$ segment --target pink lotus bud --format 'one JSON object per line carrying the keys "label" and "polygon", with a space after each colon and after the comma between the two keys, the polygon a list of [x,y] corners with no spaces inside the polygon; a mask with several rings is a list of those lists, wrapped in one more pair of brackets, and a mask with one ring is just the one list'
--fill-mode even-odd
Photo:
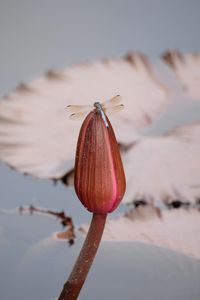
{"label": "pink lotus bud", "polygon": [[90,212],[106,214],[113,211],[118,206],[124,195],[126,186],[125,177],[122,163],[115,135],[107,116],[103,119],[101,114],[95,110],[88,114],[82,125],[79,136],[77,146],[75,166],[75,189],[78,197],[82,203]]}

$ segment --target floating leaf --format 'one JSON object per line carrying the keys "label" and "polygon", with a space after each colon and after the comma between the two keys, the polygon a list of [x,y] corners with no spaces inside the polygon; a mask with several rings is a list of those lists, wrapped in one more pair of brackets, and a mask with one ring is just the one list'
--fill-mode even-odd
{"label": "floating leaf", "polygon": [[[125,58],[101,60],[91,63],[76,65],[61,71],[50,70],[45,76],[27,84],[20,84],[18,88],[3,99],[0,103],[0,159],[20,171],[42,178],[60,179],[66,184],[73,184],[74,154],[80,123],[69,119],[65,109],[68,104],[90,104],[94,101],[104,101],[113,95],[122,94],[125,107],[124,111],[117,114],[116,118],[112,117],[112,123],[122,150],[128,186],[124,201],[129,202],[141,200],[148,202],[163,202],[169,204],[173,201],[180,200],[186,203],[195,203],[200,198],[200,189],[199,124],[180,127],[162,136],[156,137],[142,137],[134,130],[149,125],[160,111],[166,107],[169,102],[170,92],[159,76],[156,62],[152,63],[140,54],[131,54]],[[181,54],[177,52],[169,52],[165,57],[164,61],[171,65],[179,80],[183,80],[183,86],[187,86],[193,99],[200,99],[198,88],[199,72],[198,67],[199,55],[187,54]],[[182,79],[178,78],[180,74],[184,75]]]}
{"label": "floating leaf", "polygon": [[17,89],[6,96],[0,103],[0,159],[21,172],[31,174],[37,177],[46,178],[58,179],[64,176],[67,183],[67,174],[72,171],[74,164],[74,156],[76,143],[80,126],[80,122],[70,120],[66,111],[67,104],[91,104],[96,101],[105,101],[114,95],[121,94],[123,97],[123,102],[126,108],[123,112],[118,113],[116,118],[113,117],[112,123],[116,133],[121,143],[129,143],[135,138],[134,134],[130,135],[130,131],[149,125],[155,117],[166,105],[169,101],[168,90],[160,80],[156,74],[154,65],[142,55],[138,54],[130,54],[128,57],[119,59],[108,59],[85,64],[81,64],[70,67],[62,71],[48,71],[45,76],[28,83],[21,83]]}
{"label": "floating leaf", "polygon": [[[139,207],[136,209],[132,209],[125,214],[108,220],[106,224],[103,236],[103,240],[108,241],[126,241],[143,242],[167,248],[196,258],[200,258],[200,212],[196,209],[192,209],[186,210],[181,208],[176,210],[164,211],[160,214],[155,207],[149,205],[147,206]],[[79,230],[85,235],[88,229],[88,225],[86,224],[81,226]]]}
{"label": "floating leaf", "polygon": [[199,100],[200,100],[200,53],[187,53],[183,54],[178,51],[174,50],[176,51],[169,51],[163,54],[163,58],[166,63],[168,63],[175,73],[178,80],[180,80],[182,87],[187,94],[194,99]]}
{"label": "floating leaf", "polygon": [[178,200],[191,203],[196,203],[200,197],[200,123],[182,126],[181,126],[159,137],[144,137],[137,141],[124,155],[124,165],[126,173],[127,183],[127,191],[124,200],[127,202],[131,202],[139,200],[157,204],[161,202],[168,203],[172,201]]}

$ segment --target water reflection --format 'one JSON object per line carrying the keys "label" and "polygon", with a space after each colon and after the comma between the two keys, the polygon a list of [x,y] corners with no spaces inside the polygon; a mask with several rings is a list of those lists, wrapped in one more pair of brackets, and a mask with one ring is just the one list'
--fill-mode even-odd
{"label": "water reflection", "polygon": [[[89,221],[90,215],[85,213],[79,205],[79,201],[70,201],[73,195],[66,196],[67,191],[62,187],[58,189],[49,183],[48,189],[50,197],[46,197],[35,203],[31,209],[33,214],[24,214],[20,215],[17,209],[9,209],[0,211],[0,299],[6,300],[15,299],[26,299],[33,300],[37,299],[50,300],[56,299],[62,288],[63,283],[69,274],[80,250],[84,238],[77,231],[75,244],[71,247],[52,238],[52,232],[61,232],[61,219],[57,220],[56,213],[62,212],[62,207],[66,207],[69,202],[72,207],[69,214],[74,216],[74,220],[77,225]],[[200,295],[199,281],[200,277],[200,260],[191,258],[162,248],[140,242],[125,242],[121,243],[111,242],[103,242],[98,253],[80,296],[79,300],[98,300],[102,299],[117,300],[121,299],[162,300],[176,299],[185,300],[198,300]],[[33,207],[40,209],[39,205],[49,207],[41,210],[50,212],[50,219],[40,212],[35,213]],[[122,214],[124,209],[122,205],[115,215]],[[12,206],[12,202],[2,201],[2,205]],[[27,200],[23,200],[23,208],[26,208]],[[21,189],[23,188],[25,179],[22,180]],[[55,198],[59,198],[59,202],[55,202]],[[55,211],[50,208],[56,206]],[[37,189],[33,185],[33,190]],[[12,173],[14,177],[16,173]]]}
{"label": "water reflection", "polygon": [[[107,299],[111,300],[126,299],[149,300],[161,299],[166,300],[170,299],[183,300],[198,300],[200,293],[199,283],[200,277],[200,261],[180,254],[157,247],[138,242],[128,242],[121,243],[107,242],[103,242],[80,296],[79,300],[94,300]],[[21,216],[18,214],[1,214],[0,223],[0,258],[1,272],[0,291],[1,299],[8,300],[13,299],[23,299],[36,300],[34,299],[52,300],[56,298],[60,291],[63,283],[70,272],[73,264],[79,252],[83,239],[78,233],[76,241],[73,247],[69,247],[64,243],[60,243],[50,237],[52,231],[56,229],[60,230],[60,225],[52,218],[45,218],[40,215],[31,216],[27,214]]]}

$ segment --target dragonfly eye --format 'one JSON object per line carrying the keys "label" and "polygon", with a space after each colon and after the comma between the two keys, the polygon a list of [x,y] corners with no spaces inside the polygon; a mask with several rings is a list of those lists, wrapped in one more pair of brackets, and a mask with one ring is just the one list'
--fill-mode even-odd
{"label": "dragonfly eye", "polygon": [[101,106],[100,102],[95,102],[94,105],[95,109],[96,108],[102,107]]}

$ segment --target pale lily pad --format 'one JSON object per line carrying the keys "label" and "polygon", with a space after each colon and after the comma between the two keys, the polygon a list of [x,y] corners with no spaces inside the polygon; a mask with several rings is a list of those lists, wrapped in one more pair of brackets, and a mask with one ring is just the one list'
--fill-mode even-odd
{"label": "pale lily pad", "polygon": [[166,52],[163,56],[164,61],[169,64],[170,68],[171,67],[175,73],[177,78],[180,82],[186,94],[187,94],[191,97],[196,100],[200,100],[200,53],[187,53],[183,54],[178,51],[168,51],[170,52]]}
{"label": "pale lily pad", "polygon": [[[143,137],[135,130],[148,127],[170,102],[170,91],[164,81],[164,77],[158,76],[157,63],[149,60],[141,54],[131,54],[124,58],[103,60],[72,66],[60,71],[48,71],[46,75],[27,84],[21,84],[17,89],[6,96],[0,103],[0,159],[20,171],[40,178],[61,179],[67,184],[73,184],[73,172],[76,143],[81,122],[70,120],[65,109],[68,104],[91,104],[95,101],[103,101],[117,94],[122,94],[125,110],[110,118],[122,150],[127,182],[127,192],[124,198],[125,203],[140,200],[152,203],[164,202],[168,204],[177,199],[183,202],[196,203],[200,196],[200,161],[199,157],[200,149],[199,135],[200,131],[199,123],[183,126],[158,137]],[[177,54],[171,64],[176,71],[174,66],[181,56],[187,68],[183,70],[184,75],[190,67],[194,71],[188,73],[189,82],[195,82],[200,77],[191,75],[196,73],[194,59],[198,60],[198,56]],[[200,98],[196,92],[190,95],[195,99]],[[191,90],[196,89],[197,85],[191,85]]]}
{"label": "pale lily pad", "polygon": [[91,104],[95,101],[103,101],[115,95],[120,94],[123,98],[123,102],[126,107],[124,111],[117,114],[117,117],[113,117],[112,121],[118,140],[122,143],[128,143],[135,139],[135,134],[129,132],[136,128],[140,128],[149,125],[155,117],[169,102],[168,91],[156,74],[154,65],[142,55],[138,54],[130,54],[128,57],[119,59],[109,59],[72,66],[60,71],[50,71],[44,76],[29,83],[23,83],[17,89],[6,96],[0,103],[0,159],[19,171],[33,175],[40,178],[45,178],[58,179],[69,173],[73,169],[76,143],[81,122],[69,120],[65,107],[69,104]]}
{"label": "pale lily pad", "polygon": [[141,139],[136,141],[128,151],[127,150],[123,156],[127,180],[127,190],[125,196],[125,202],[129,202],[136,201],[140,199],[150,203],[158,204],[162,202],[166,204],[176,200],[195,204],[200,197],[200,123],[182,126],[181,126],[161,136],[153,137],[141,137]]}
{"label": "pale lily pad", "polygon": [[[109,219],[106,224],[105,230],[103,236],[103,241],[129,241],[142,242],[159,246],[200,259],[200,212],[196,209],[188,209],[190,210],[180,209],[160,212],[157,208],[150,206],[146,206],[144,207],[139,207],[136,209],[132,209],[127,213],[123,215]],[[85,235],[88,230],[88,225],[86,224],[81,226],[79,230]]]}

